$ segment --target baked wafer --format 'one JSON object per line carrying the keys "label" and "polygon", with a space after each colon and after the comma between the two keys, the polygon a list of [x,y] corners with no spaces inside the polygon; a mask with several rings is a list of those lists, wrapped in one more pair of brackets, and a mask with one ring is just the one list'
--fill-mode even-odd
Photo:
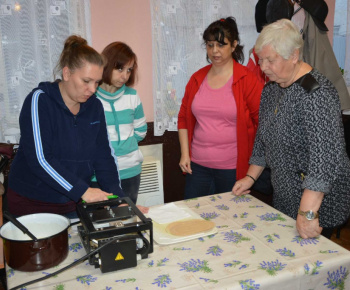
{"label": "baked wafer", "polygon": [[214,228],[215,227],[215,223],[214,222],[201,219],[192,219],[190,220],[173,222],[168,225],[165,230],[168,233],[175,236],[188,236],[203,232],[208,231]]}

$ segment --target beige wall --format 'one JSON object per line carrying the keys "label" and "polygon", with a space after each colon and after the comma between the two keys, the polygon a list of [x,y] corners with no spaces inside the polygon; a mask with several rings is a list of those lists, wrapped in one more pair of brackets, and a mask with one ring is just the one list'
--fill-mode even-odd
{"label": "beige wall", "polygon": [[126,43],[131,47],[138,57],[139,73],[139,80],[135,87],[142,101],[147,121],[150,122],[154,120],[153,115],[152,71],[152,46],[151,21],[150,0],[90,0],[91,6],[91,18],[92,46],[96,49],[101,52],[105,46],[114,41],[122,41]]}
{"label": "beige wall", "polygon": [[[105,46],[114,41],[122,41],[130,45],[138,57],[139,67],[139,81],[135,86],[143,103],[145,114],[148,122],[154,121],[153,114],[152,70],[152,46],[151,21],[150,0],[90,0],[91,6],[91,16],[92,44],[98,51],[102,51]],[[335,0],[325,0],[329,8],[328,16],[326,20],[326,24],[329,29],[329,37],[332,44],[332,39],[333,29]]]}

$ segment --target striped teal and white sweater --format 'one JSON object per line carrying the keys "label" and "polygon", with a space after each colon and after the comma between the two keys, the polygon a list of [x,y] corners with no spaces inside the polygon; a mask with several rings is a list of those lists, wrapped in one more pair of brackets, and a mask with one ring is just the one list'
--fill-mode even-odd
{"label": "striped teal and white sweater", "polygon": [[117,157],[121,179],[125,179],[133,177],[141,173],[141,165],[143,161],[143,156],[137,144],[146,137],[147,126],[142,104],[140,99],[135,89],[123,85],[119,90],[112,94],[98,87],[96,95],[102,103],[105,113],[108,133],[114,152]]}

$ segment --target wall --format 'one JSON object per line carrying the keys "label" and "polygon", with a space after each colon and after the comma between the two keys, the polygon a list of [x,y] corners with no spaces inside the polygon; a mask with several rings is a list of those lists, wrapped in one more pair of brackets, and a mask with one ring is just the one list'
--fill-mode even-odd
{"label": "wall", "polygon": [[139,73],[139,80],[135,87],[139,94],[142,102],[147,120],[149,122],[153,121],[153,104],[152,81],[152,46],[151,21],[150,0],[90,0],[91,10],[91,20],[92,46],[96,49],[101,52],[105,46],[114,41],[122,41],[128,44],[133,50],[138,57]]}
{"label": "wall", "polygon": [[[137,55],[139,62],[139,74],[140,78],[138,83],[135,87],[139,93],[141,99],[143,103],[145,114],[148,122],[154,122],[153,112],[152,71],[152,46],[151,19],[150,0],[90,0],[91,6],[91,18],[92,44],[98,51],[102,51],[105,46],[111,42],[119,40],[128,43]],[[333,31],[335,0],[325,0],[329,8],[328,16],[326,20],[326,24],[329,29],[328,33],[331,43],[333,38]]]}

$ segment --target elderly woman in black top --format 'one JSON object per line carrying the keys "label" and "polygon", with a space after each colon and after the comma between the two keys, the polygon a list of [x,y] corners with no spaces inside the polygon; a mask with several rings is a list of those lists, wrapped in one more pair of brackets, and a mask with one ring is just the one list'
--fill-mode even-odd
{"label": "elderly woman in black top", "polygon": [[321,234],[329,238],[334,228],[347,220],[350,210],[350,163],[345,150],[345,144],[338,93],[331,82],[308,64],[302,61],[302,53],[303,41],[298,29],[290,20],[282,19],[264,27],[255,44],[255,50],[259,58],[259,63],[262,70],[271,81],[265,85],[261,98],[258,130],[247,176],[236,182],[232,190],[233,194],[238,195],[249,193],[250,188],[266,166],[271,167],[272,181],[274,189],[273,203],[275,208],[289,216],[296,219],[296,228],[302,238],[312,238]]}

